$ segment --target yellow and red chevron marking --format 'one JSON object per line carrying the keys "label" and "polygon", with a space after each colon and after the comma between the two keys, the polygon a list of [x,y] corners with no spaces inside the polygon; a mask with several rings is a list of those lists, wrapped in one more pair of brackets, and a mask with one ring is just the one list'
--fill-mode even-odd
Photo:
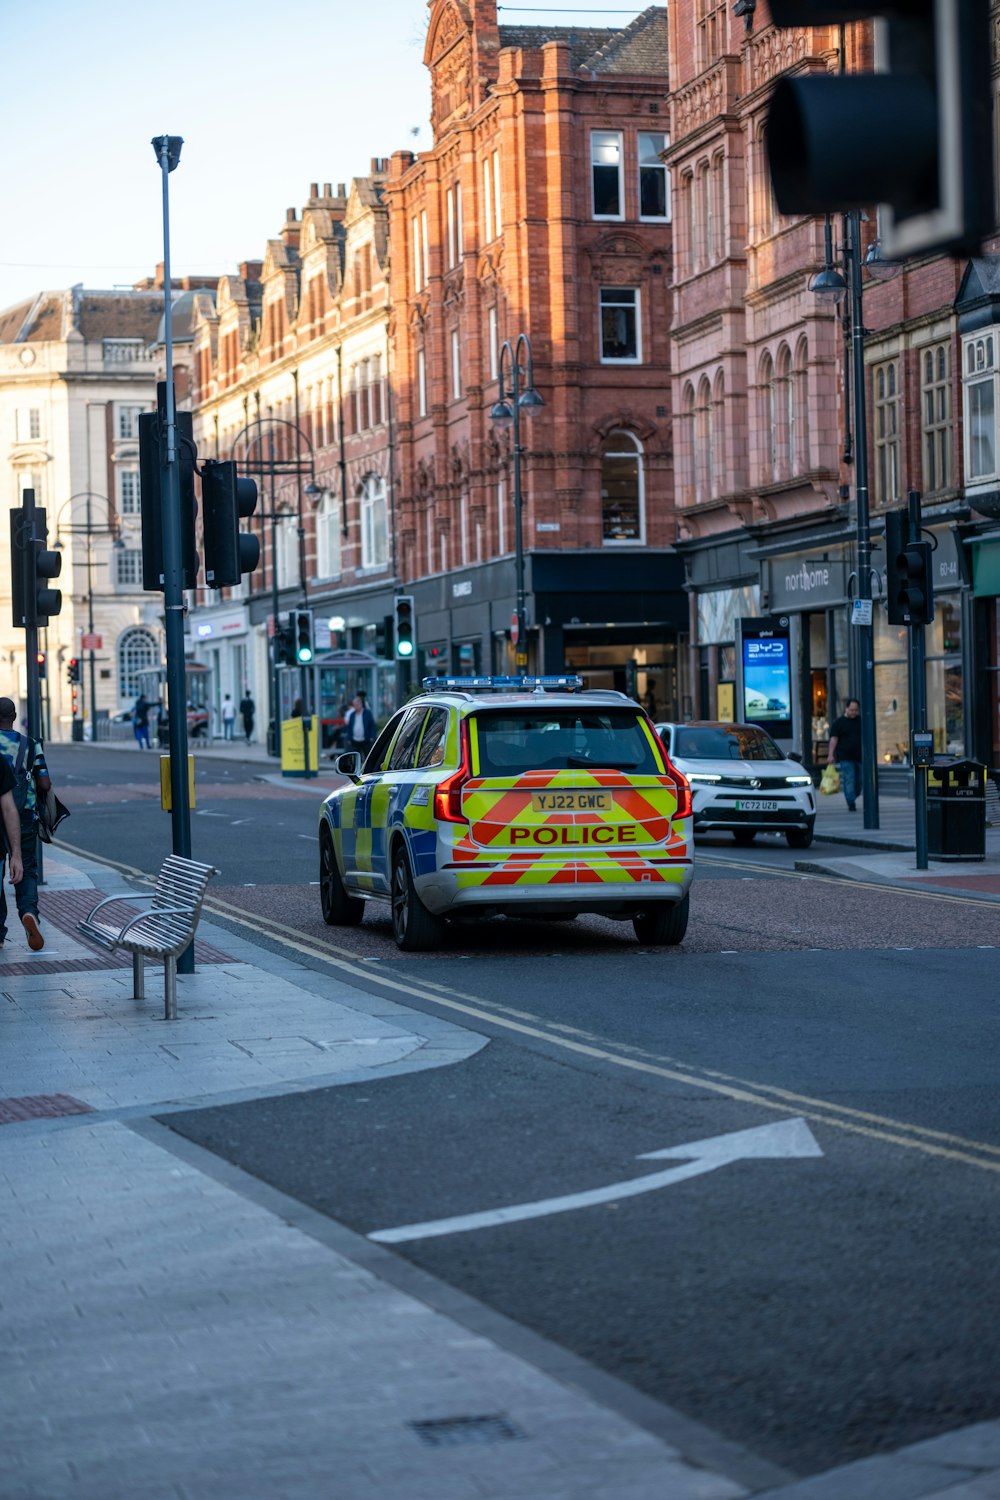
{"label": "yellow and red chevron marking", "polygon": [[[574,769],[549,772],[529,772],[503,785],[480,778],[470,780],[463,793],[463,811],[469,817],[472,841],[481,847],[526,847],[606,846],[617,843],[641,844],[677,842],[669,821],[676,810],[676,789],[671,777],[644,777],[639,787],[620,771],[587,771]],[[582,791],[592,788],[608,793],[609,807],[541,812],[532,807],[532,794],[539,790]]]}
{"label": "yellow and red chevron marking", "polygon": [[515,886],[594,885],[670,884],[683,881],[685,869],[683,865],[659,865],[629,856],[612,856],[600,858],[555,861],[542,857],[529,861],[506,859],[501,866],[477,867],[471,864],[457,871],[458,887],[499,888]]}

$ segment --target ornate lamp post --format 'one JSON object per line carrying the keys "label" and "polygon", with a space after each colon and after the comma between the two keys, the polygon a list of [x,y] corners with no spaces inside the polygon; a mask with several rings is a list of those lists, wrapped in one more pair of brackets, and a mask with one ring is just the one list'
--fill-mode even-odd
{"label": "ornate lamp post", "polygon": [[[523,537],[523,503],[521,473],[522,448],[520,422],[522,410],[529,413],[545,404],[534,386],[531,344],[526,333],[520,332],[514,341],[505,340],[499,351],[498,399],[491,409],[490,418],[498,428],[512,426],[513,448],[516,598],[516,661],[518,666],[527,666],[527,653]],[[519,363],[523,349],[525,364]]]}

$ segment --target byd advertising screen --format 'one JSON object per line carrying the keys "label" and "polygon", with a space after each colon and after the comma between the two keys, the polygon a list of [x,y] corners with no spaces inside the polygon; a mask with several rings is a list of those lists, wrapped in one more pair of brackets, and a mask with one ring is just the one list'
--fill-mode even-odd
{"label": "byd advertising screen", "polygon": [[789,643],[787,637],[753,638],[743,640],[743,670],[744,718],[748,721],[762,724],[791,720],[791,681]]}

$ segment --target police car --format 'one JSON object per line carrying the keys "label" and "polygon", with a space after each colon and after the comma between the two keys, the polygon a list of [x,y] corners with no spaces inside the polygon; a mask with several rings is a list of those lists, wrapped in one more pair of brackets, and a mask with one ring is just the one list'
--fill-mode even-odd
{"label": "police car", "polygon": [[394,714],[363,763],[355,751],[339,755],[333,764],[347,779],[322,804],[319,828],[322,915],[329,925],[357,925],[368,899],[390,903],[394,941],[405,951],[432,950],[442,942],[446,920],[499,915],[570,919],[585,911],[631,922],[641,943],[677,945],[686,933],[693,866],[691,792],[686,779],[672,767],[645,711],[623,693],[583,689],[581,678],[561,677],[425,678],[423,694]]}

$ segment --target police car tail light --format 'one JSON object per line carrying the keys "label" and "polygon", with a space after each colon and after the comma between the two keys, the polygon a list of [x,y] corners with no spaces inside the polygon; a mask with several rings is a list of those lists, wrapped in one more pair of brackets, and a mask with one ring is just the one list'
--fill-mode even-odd
{"label": "police car tail light", "polygon": [[677,802],[674,818],[681,819],[693,816],[693,804],[691,786],[687,778],[675,767],[668,760],[666,764],[668,773],[675,783]]}
{"label": "police car tail light", "polygon": [[433,801],[434,816],[438,821],[468,822],[462,811],[462,790],[470,778],[470,759],[468,725],[464,720],[460,726],[461,761],[457,771],[440,783],[435,790]]}

